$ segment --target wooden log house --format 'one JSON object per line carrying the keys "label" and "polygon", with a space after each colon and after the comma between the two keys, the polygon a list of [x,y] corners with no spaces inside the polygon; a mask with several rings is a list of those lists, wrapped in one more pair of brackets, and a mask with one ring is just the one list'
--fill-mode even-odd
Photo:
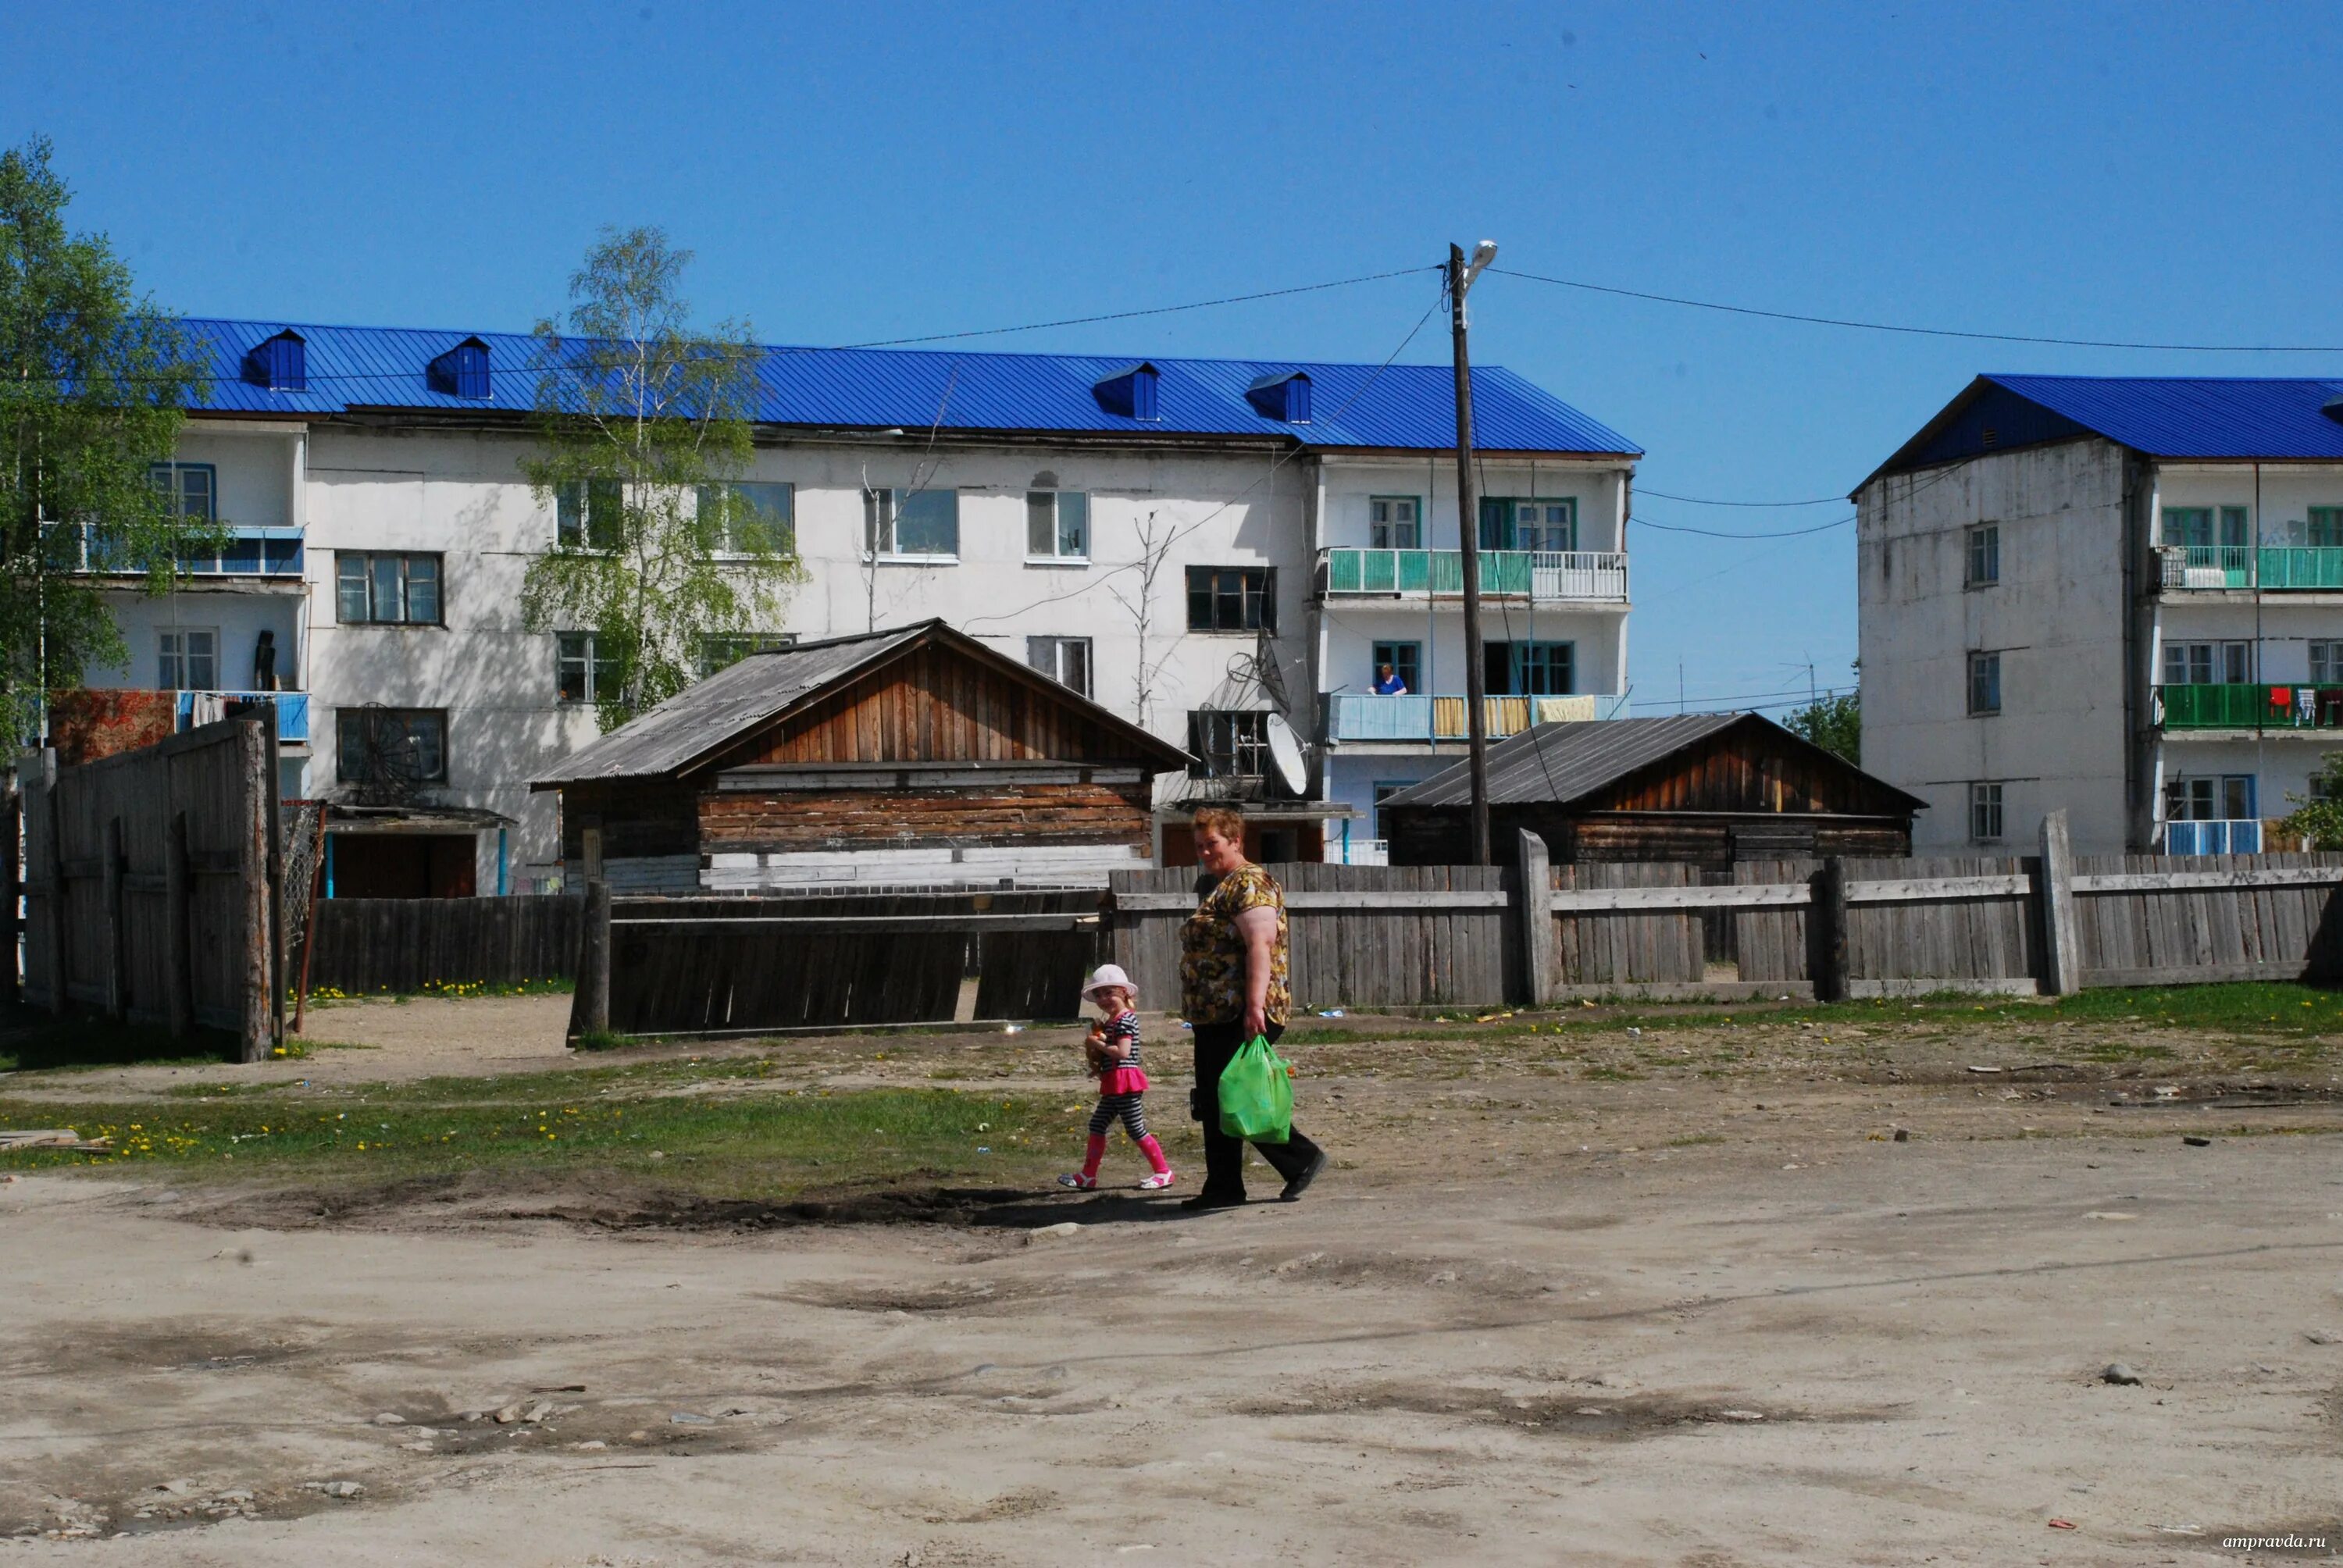
{"label": "wooden log house", "polygon": [[560,792],[564,872],[573,887],[598,874],[618,891],[674,893],[870,888],[1104,886],[1110,871],[1153,866],[1152,779],[1187,765],[1188,755],[1050,678],[933,619],[909,628],[799,644],[749,655],[586,747],[532,786]]}
{"label": "wooden log house", "polygon": [[[1908,857],[1914,816],[1926,804],[1756,714],[1715,714],[1536,726],[1490,749],[1488,767],[1493,844],[1512,846],[1520,829],[1540,835],[1554,862],[1678,862],[1723,872],[1740,861],[1827,856]],[[1469,771],[1461,763],[1383,801],[1381,819],[1392,865],[1446,865],[1469,859]]]}

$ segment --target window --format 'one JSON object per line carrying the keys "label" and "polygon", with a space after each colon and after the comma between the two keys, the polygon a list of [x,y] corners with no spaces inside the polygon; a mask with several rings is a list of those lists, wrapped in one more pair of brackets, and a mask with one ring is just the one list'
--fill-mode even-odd
{"label": "window", "polygon": [[2322,769],[2311,774],[2308,781],[2307,798],[2313,801],[2329,801],[2343,799],[2343,780]]}
{"label": "window", "polygon": [[2002,702],[2000,656],[1998,652],[1973,652],[1968,656],[1967,709],[1971,715],[1989,715],[2000,713]]}
{"label": "window", "polygon": [[1275,631],[1274,568],[1188,567],[1186,572],[1189,605],[1188,628],[1202,631]]}
{"label": "window", "polygon": [[1061,637],[1031,637],[1027,639],[1029,665],[1086,697],[1091,696],[1091,644],[1090,638]]}
{"label": "window", "polygon": [[1515,642],[1501,645],[1508,650],[1505,694],[1527,696],[1567,695],[1574,691],[1574,644],[1568,642]]}
{"label": "window", "polygon": [[2313,507],[2308,509],[2308,545],[2317,548],[2331,548],[2343,547],[2343,507]]}
{"label": "window", "polygon": [[622,689],[624,675],[620,661],[613,653],[604,653],[592,631],[557,632],[557,680],[559,701],[568,704],[600,703],[617,700]]}
{"label": "window", "polygon": [[1414,549],[1423,548],[1420,498],[1413,497],[1373,497],[1369,499],[1370,547],[1378,549]]}
{"label": "window", "polygon": [[2216,508],[2166,507],[2162,513],[2162,542],[2167,546],[2206,548],[2216,547],[2244,547],[2250,542],[2249,509],[2243,507],[2224,507],[2217,508],[2218,527],[2216,530]]}
{"label": "window", "polygon": [[865,492],[866,530],[869,552],[878,557],[956,559],[959,552],[958,490],[950,489],[908,491],[881,489]]}
{"label": "window", "polygon": [[616,479],[593,479],[563,484],[557,488],[557,543],[569,548],[615,549],[624,538],[624,487]]}
{"label": "window", "polygon": [[1187,749],[1195,759],[1188,768],[1191,778],[1257,778],[1265,775],[1269,762],[1266,734],[1267,712],[1207,709],[1191,711]]}
{"label": "window", "polygon": [[1967,539],[1966,585],[1971,587],[1991,586],[1998,583],[1998,529],[1996,524],[1986,524],[1968,528]]}
{"label": "window", "polygon": [[753,654],[789,647],[797,640],[796,634],[782,632],[751,632],[704,635],[699,643],[699,672],[703,678]]}
{"label": "window", "polygon": [[1081,491],[1034,491],[1027,493],[1029,559],[1086,560],[1089,554],[1088,497]]}
{"label": "window", "polygon": [[1574,499],[1534,499],[1506,498],[1485,498],[1481,505],[1480,542],[1481,548],[1557,552],[1576,550],[1576,503]]}
{"label": "window", "polygon": [[337,771],[342,783],[377,785],[395,782],[443,783],[447,780],[445,711],[370,708],[338,709],[336,716]]}
{"label": "window", "polygon": [[167,690],[209,690],[218,689],[218,632],[215,629],[175,628],[158,631],[158,688]]}
{"label": "window", "polygon": [[2228,685],[2250,684],[2254,678],[2251,644],[2245,641],[2219,642],[2168,642],[2164,648],[2164,684],[2176,686],[2224,684]]}
{"label": "window", "polygon": [[344,624],[438,624],[441,618],[440,575],[441,558],[437,556],[340,551],[337,553],[337,620]]}
{"label": "window", "polygon": [[2255,778],[2250,775],[2177,777],[2166,781],[2166,819],[2171,821],[2248,820],[2257,819]]}
{"label": "window", "polygon": [[1378,782],[1372,783],[1373,799],[1371,826],[1372,835],[1377,840],[1388,839],[1382,816],[1384,802],[1391,797],[1412,786],[1407,782]]}
{"label": "window", "polygon": [[149,480],[163,496],[168,510],[185,518],[208,525],[216,519],[216,471],[214,465],[170,463],[151,466]]}
{"label": "window", "polygon": [[2343,642],[2313,640],[2308,644],[2310,679],[2314,685],[2343,684]]}
{"label": "window", "polygon": [[2001,783],[1978,781],[1971,784],[1969,789],[1969,831],[1971,839],[1978,841],[1997,841],[2004,838],[2004,787]]}
{"label": "window", "polygon": [[701,518],[722,513],[709,546],[717,554],[794,554],[794,485],[784,482],[742,482],[698,487],[697,503]]}
{"label": "window", "polygon": [[1385,666],[1391,667],[1398,679],[1410,694],[1421,694],[1423,689],[1420,678],[1421,644],[1413,641],[1380,641],[1373,644],[1369,690],[1378,690]]}

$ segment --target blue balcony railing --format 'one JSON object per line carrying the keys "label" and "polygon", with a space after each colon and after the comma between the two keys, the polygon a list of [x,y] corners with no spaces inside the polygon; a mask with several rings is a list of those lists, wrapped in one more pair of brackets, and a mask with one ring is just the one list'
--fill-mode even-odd
{"label": "blue balcony railing", "polygon": [[217,699],[227,704],[262,702],[274,704],[279,742],[288,744],[307,744],[309,738],[309,694],[305,692],[181,691],[177,693],[177,727],[184,730],[195,725],[199,699]]}
{"label": "blue balcony railing", "polygon": [[2263,823],[2258,819],[2167,820],[2165,830],[2165,851],[2167,855],[2258,854],[2263,852]]}
{"label": "blue balcony railing", "polygon": [[[181,570],[196,576],[249,576],[298,579],[304,575],[304,531],[298,528],[234,525],[218,548],[182,555],[178,564]],[[44,531],[64,529],[69,553],[67,569],[97,574],[128,574],[138,569],[89,524],[45,524]]]}
{"label": "blue balcony railing", "polygon": [[[1354,693],[1335,693],[1325,695],[1324,736],[1331,742],[1463,740],[1467,737],[1467,699],[1461,696],[1382,696]],[[1588,696],[1564,697],[1491,697],[1484,699],[1484,731],[1493,739],[1517,734],[1533,724],[1587,720],[1617,716],[1622,699]]]}

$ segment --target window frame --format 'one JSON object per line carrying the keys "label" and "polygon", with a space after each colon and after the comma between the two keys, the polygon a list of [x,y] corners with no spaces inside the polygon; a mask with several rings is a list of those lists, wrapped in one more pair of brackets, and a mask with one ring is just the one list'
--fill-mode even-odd
{"label": "window frame", "polygon": [[695,512],[704,514],[712,499],[726,493],[738,494],[764,491],[779,492],[784,503],[779,517],[750,501],[749,508],[766,520],[763,526],[779,535],[763,551],[740,548],[739,532],[728,524],[719,538],[711,542],[711,556],[718,559],[756,559],[766,554],[786,558],[796,556],[795,481],[743,478],[698,486],[695,492]]}
{"label": "window frame", "polygon": [[1998,522],[1975,524],[1966,529],[1965,555],[1965,588],[1996,588],[2001,581],[1999,572]]}
{"label": "window frame", "polygon": [[196,519],[205,526],[215,525],[218,519],[218,498],[216,467],[214,463],[181,462],[175,459],[148,465],[149,483],[164,492],[172,507],[172,515],[182,518],[191,516],[185,508],[185,491],[181,475],[199,472],[205,477],[206,506]]}
{"label": "window frame", "polygon": [[[1183,578],[1188,602],[1186,629],[1192,633],[1225,635],[1277,635],[1276,616],[1277,568],[1273,566],[1232,566],[1187,565]],[[1222,610],[1233,598],[1236,607],[1236,626],[1219,625]],[[1233,593],[1221,583],[1221,578],[1234,573],[1237,582]],[[1200,600],[1209,608],[1206,624],[1197,623]]]}
{"label": "window frame", "polygon": [[[1423,497],[1414,495],[1370,495],[1368,498],[1368,548],[1395,550],[1418,550],[1425,548]],[[1377,509],[1404,504],[1411,511],[1411,517],[1404,526],[1390,517],[1377,518]],[[1406,529],[1411,541],[1403,544],[1392,542],[1392,534],[1403,526]]]}
{"label": "window frame", "polygon": [[350,736],[367,721],[367,715],[377,714],[399,719],[412,736],[416,719],[428,719],[436,732],[437,770],[418,773],[417,784],[427,786],[445,786],[448,781],[447,710],[444,709],[368,707],[342,707],[335,709],[337,782],[347,785],[362,785],[367,781],[361,776],[354,776],[348,769]]}
{"label": "window frame", "polygon": [[[623,692],[623,666],[599,657],[597,634],[590,629],[572,629],[555,632],[555,683],[558,704],[563,707],[595,707],[618,700]],[[568,668],[576,665],[580,672],[579,695],[572,695],[568,688]]]}
{"label": "window frame", "polygon": [[[1395,672],[1407,687],[1409,695],[1425,695],[1421,679],[1423,644],[1421,640],[1381,639],[1371,641],[1368,689],[1373,692],[1381,668],[1385,662],[1393,663]],[[1390,658],[1384,657],[1386,649],[1397,656]]]}
{"label": "window frame", "polygon": [[[444,552],[427,551],[336,549],[334,553],[336,622],[337,626],[446,628],[447,588]],[[397,594],[400,614],[397,619],[377,615],[377,592],[381,581],[377,562],[397,562]],[[415,562],[428,561],[432,614],[427,618],[414,616]],[[350,585],[347,568],[352,563],[362,563],[358,587],[365,598],[366,615],[356,619],[347,616]]]}
{"label": "window frame", "polygon": [[[1067,488],[1035,488],[1025,491],[1027,523],[1025,564],[1037,567],[1085,566],[1091,564],[1091,526],[1090,492]],[[1079,540],[1079,549],[1067,550],[1069,522],[1067,515],[1069,498],[1079,515],[1071,524]],[[1046,534],[1046,548],[1036,548],[1039,534]]]}
{"label": "window frame", "polygon": [[[1027,665],[1086,699],[1094,699],[1096,675],[1092,638],[1050,634],[1027,637]],[[1080,682],[1067,678],[1068,652],[1079,649]],[[1050,663],[1041,662],[1046,649]]]}
{"label": "window frame", "polygon": [[[862,558],[867,562],[925,565],[957,565],[960,559],[960,489],[951,487],[909,490],[894,487],[878,487],[865,490],[865,546]],[[950,498],[951,549],[948,552],[907,552],[897,548],[905,499],[945,495]],[[883,535],[886,549],[879,548]]]}
{"label": "window frame", "polygon": [[[1574,639],[1540,639],[1533,640],[1507,640],[1508,695],[1531,697],[1574,695],[1576,668]],[[1529,690],[1527,676],[1533,668],[1538,668],[1542,678],[1550,685],[1557,654],[1564,669],[1564,690]]]}
{"label": "window frame", "polygon": [[[219,684],[220,662],[220,629],[216,627],[171,626],[156,628],[158,689],[168,691],[216,691],[226,689]],[[213,680],[200,683],[189,679],[175,680],[171,678],[175,670],[178,676],[191,678],[195,672],[194,659],[198,657],[186,644],[186,638],[199,638],[209,639],[209,652],[199,656],[209,660]],[[180,644],[175,652],[169,645],[175,641]]]}
{"label": "window frame", "polygon": [[2003,711],[2004,695],[2002,685],[2001,650],[1972,648],[1966,655],[1965,691],[1967,716],[1977,717],[1997,716]]}
{"label": "window frame", "polygon": [[[2310,684],[2314,686],[2343,685],[2343,639],[2307,639]],[[2320,670],[2325,665],[2325,674]]]}
{"label": "window frame", "polygon": [[1970,842],[1991,843],[2006,841],[2006,834],[2005,782],[2000,780],[1972,780],[1968,787],[1968,827]]}
{"label": "window frame", "polygon": [[[2158,542],[2167,548],[2208,548],[2214,543],[2217,528],[2215,508],[2207,507],[2166,505],[2159,509],[2158,528]],[[2176,517],[2193,520],[2202,519],[2204,537],[2201,541],[2174,537],[2172,524]]]}
{"label": "window frame", "polygon": [[[2308,548],[2343,548],[2343,506],[2311,506],[2306,509],[2305,538]],[[2322,545],[2318,537],[2323,527],[2328,535],[2328,541]]]}
{"label": "window frame", "polygon": [[2164,792],[2164,821],[2247,821],[2259,819],[2258,777],[2253,773],[2212,775],[2181,774],[2166,779]]}
{"label": "window frame", "polygon": [[[556,548],[594,553],[608,553],[620,548],[624,542],[625,483],[619,479],[590,478],[563,482],[556,486]],[[612,509],[608,531],[597,520],[605,516],[605,506]]]}

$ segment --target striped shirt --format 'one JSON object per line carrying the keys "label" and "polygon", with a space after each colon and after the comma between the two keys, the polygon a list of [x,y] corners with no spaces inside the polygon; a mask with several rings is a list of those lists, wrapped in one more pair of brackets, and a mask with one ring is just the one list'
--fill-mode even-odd
{"label": "striped shirt", "polygon": [[1135,1010],[1127,1010],[1102,1024],[1102,1035],[1110,1042],[1120,1041],[1127,1046],[1127,1056],[1111,1066],[1137,1068],[1141,1065],[1140,1020]]}

